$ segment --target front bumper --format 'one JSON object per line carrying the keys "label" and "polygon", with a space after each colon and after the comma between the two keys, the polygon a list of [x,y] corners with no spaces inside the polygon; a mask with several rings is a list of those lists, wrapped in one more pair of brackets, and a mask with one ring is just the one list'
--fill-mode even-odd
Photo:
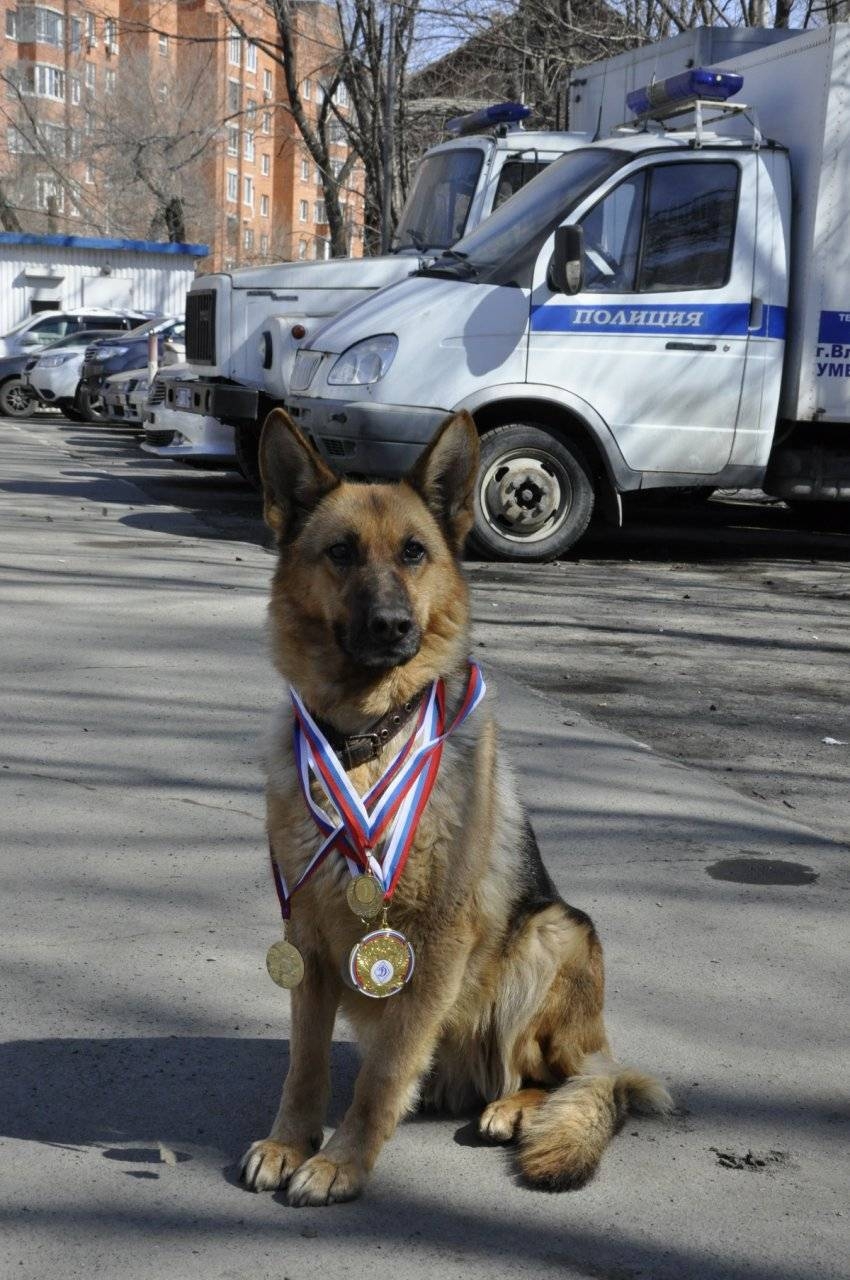
{"label": "front bumper", "polygon": [[185,412],[214,418],[227,422],[255,422],[259,414],[259,402],[260,392],[256,389],[240,385],[193,380],[176,382],[167,391],[167,406]]}
{"label": "front bumper", "polygon": [[173,412],[158,405],[147,410],[144,423],[145,440],[141,447],[144,451],[162,457],[181,459],[214,460],[224,462],[235,461],[234,428],[210,417],[198,417],[187,412]]}
{"label": "front bumper", "polygon": [[404,474],[415,462],[449,412],[440,408],[382,404],[371,402],[289,397],[286,407],[295,422],[338,471],[380,477],[397,477]]}

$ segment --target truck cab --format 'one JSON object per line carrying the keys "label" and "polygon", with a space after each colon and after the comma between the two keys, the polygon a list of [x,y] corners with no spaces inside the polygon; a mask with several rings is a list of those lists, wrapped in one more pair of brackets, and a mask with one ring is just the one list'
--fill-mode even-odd
{"label": "truck cab", "polygon": [[788,155],[730,108],[738,128],[705,128],[701,115],[675,131],[633,127],[567,154],[445,254],[320,330],[297,356],[288,409],[335,468],[357,475],[397,477],[413,463],[447,413],[472,412],[481,434],[481,466],[475,496],[474,547],[486,555],[516,559],[549,559],[564,553],[586,529],[596,502],[618,504],[620,493],[650,487],[735,487],[760,483],[771,450],[783,371],[791,207]]}
{"label": "truck cab", "polygon": [[258,480],[256,453],[260,426],[267,412],[287,399],[294,355],[319,325],[390,284],[408,277],[475,227],[555,159],[587,141],[586,135],[522,130],[518,123],[530,110],[517,104],[500,104],[454,122],[460,136],[430,149],[420,163],[388,255],[373,258],[286,262],[271,267],[241,269],[197,277],[187,297],[187,360],[197,376],[189,382],[172,384],[168,394],[181,399],[174,407],[234,424],[239,462],[248,479]]}

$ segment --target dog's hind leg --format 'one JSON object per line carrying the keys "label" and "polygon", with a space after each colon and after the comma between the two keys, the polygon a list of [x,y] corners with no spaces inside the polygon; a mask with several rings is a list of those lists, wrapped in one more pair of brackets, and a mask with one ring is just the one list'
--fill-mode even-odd
{"label": "dog's hind leg", "polygon": [[305,956],[304,980],[291,992],[292,1004],[290,1063],[278,1111],[268,1138],[253,1143],[241,1160],[240,1178],[250,1190],[273,1190],[287,1185],[292,1175],[321,1145],[330,1087],[330,1051],[340,989],[339,981],[308,952]]}
{"label": "dog's hind leg", "polygon": [[492,1102],[485,1108],[479,1120],[479,1132],[481,1136],[495,1142],[508,1142],[518,1136],[525,1128],[529,1118],[544,1101],[549,1091],[543,1088],[531,1087],[522,1089]]}

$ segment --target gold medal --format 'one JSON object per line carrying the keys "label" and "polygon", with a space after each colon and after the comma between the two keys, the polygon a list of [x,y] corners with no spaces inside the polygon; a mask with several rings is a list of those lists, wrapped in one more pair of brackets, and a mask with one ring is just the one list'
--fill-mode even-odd
{"label": "gold medal", "polygon": [[413,949],[406,937],[398,931],[384,928],[365,935],[352,949],[349,960],[349,973],[354,986],[365,995],[375,998],[384,998],[398,993],[412,976],[415,960]]}
{"label": "gold medal", "polygon": [[346,891],[347,902],[354,914],[363,919],[370,919],[380,913],[383,907],[384,891],[382,886],[372,874],[360,874],[350,879]]}
{"label": "gold medal", "polygon": [[294,988],[302,981],[304,974],[304,963],[301,954],[294,945],[284,939],[275,943],[269,948],[266,958],[266,967],[271,978],[279,986],[286,989]]}

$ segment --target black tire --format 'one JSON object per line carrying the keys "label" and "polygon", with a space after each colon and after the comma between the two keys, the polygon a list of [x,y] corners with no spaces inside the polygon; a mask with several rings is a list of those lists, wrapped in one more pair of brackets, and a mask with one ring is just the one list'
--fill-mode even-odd
{"label": "black tire", "polygon": [[557,437],[544,426],[531,423],[516,423],[490,429],[481,436],[481,463],[474,494],[474,523],[469,542],[472,552],[499,559],[531,562],[552,560],[566,553],[586,531],[594,508],[595,494],[591,469],[581,451],[573,442]]}
{"label": "black tire", "polygon": [[63,401],[57,405],[61,412],[69,421],[77,423],[85,421],[83,414],[78,409],[74,403],[69,401]]}
{"label": "black tire", "polygon": [[261,424],[253,424],[249,426],[243,425],[234,427],[234,440],[235,454],[238,468],[244,479],[258,492],[262,492],[262,484],[259,463],[259,444]]}
{"label": "black tire", "polygon": [[31,416],[38,402],[19,377],[10,377],[0,387],[0,414],[7,417],[16,418],[23,418]]}
{"label": "black tire", "polygon": [[76,399],[76,404],[81,415],[81,420],[97,423],[102,423],[108,421],[108,415],[103,406],[102,398],[96,395],[92,396],[87,389],[81,387],[78,391]]}

